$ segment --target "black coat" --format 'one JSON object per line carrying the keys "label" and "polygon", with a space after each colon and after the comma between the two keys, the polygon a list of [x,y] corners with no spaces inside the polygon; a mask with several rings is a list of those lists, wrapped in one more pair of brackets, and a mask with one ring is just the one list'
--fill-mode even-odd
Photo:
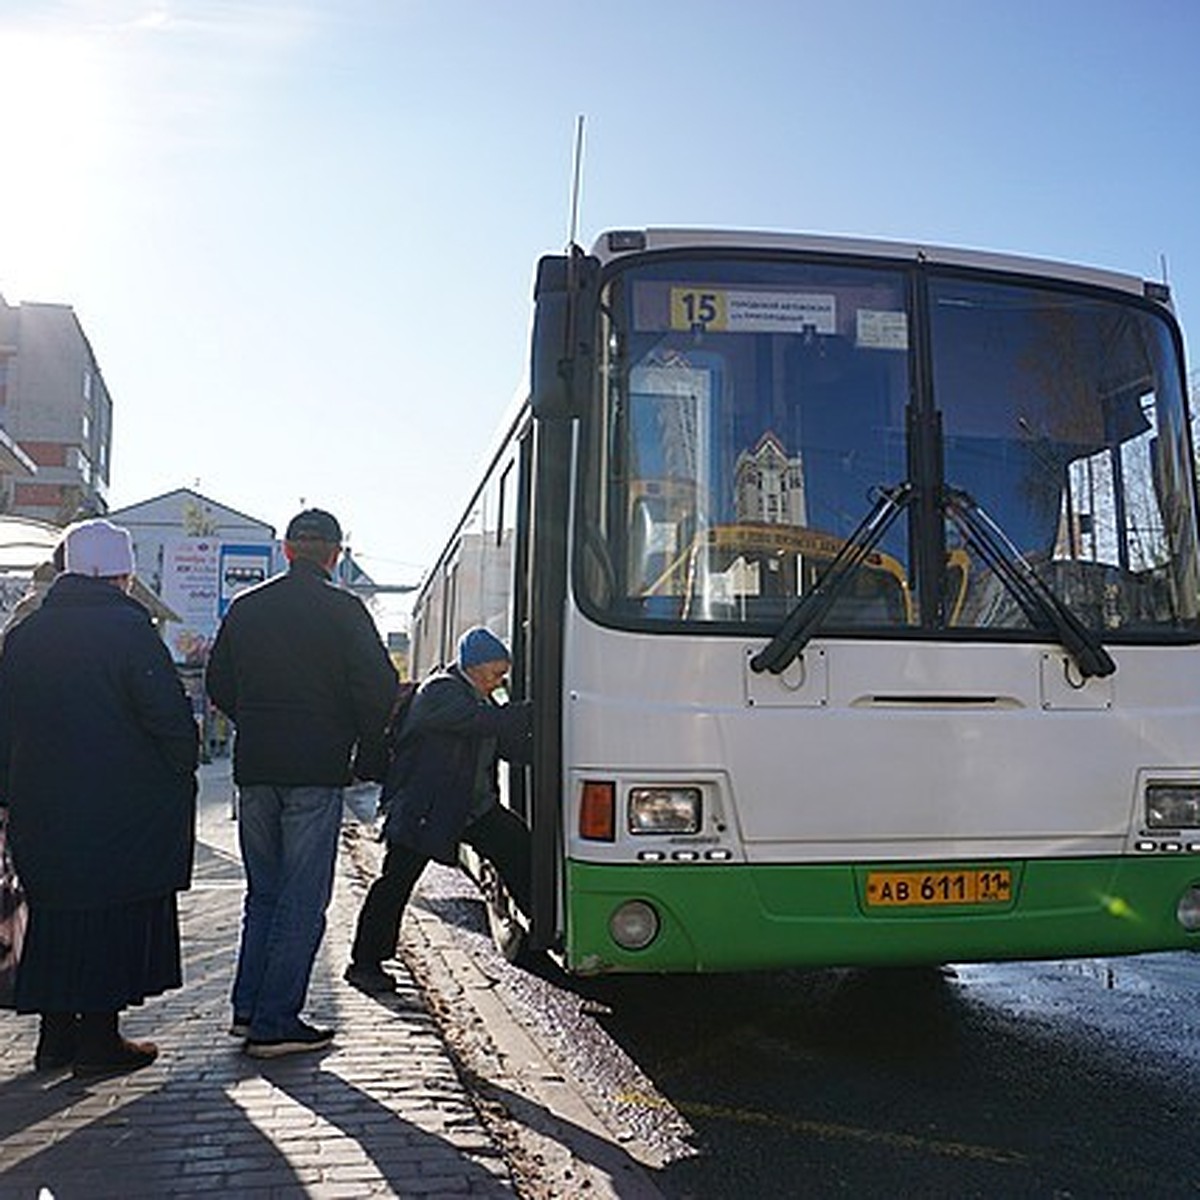
{"label": "black coat", "polygon": [[0,798],[9,805],[14,861],[34,908],[89,909],[164,896],[189,886],[193,856],[198,739],[196,724],[173,664],[144,607],[104,581],[68,573],[54,583],[41,607],[8,634],[0,660]]}
{"label": "black coat", "polygon": [[381,737],[397,691],[398,676],[368,612],[357,597],[333,585],[325,571],[309,560],[297,559],[289,571],[237,596],[218,630],[208,665],[205,682],[210,699],[235,723],[234,776],[238,785],[343,786],[351,780],[351,756],[358,741]]}
{"label": "black coat", "polygon": [[497,799],[495,772],[498,757],[527,762],[531,745],[531,708],[528,702],[499,705],[481,695],[455,666],[424,680],[408,711],[398,742],[395,758],[380,800],[385,812],[384,837],[444,863],[453,864],[463,829]]}

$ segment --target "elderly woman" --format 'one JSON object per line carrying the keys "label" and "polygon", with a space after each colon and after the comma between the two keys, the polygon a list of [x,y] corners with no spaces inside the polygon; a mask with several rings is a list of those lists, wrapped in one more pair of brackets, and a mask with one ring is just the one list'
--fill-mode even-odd
{"label": "elderly woman", "polygon": [[99,518],[73,525],[65,535],[65,572],[52,584],[41,606],[8,634],[0,660],[0,798],[9,808],[9,832],[14,860],[29,900],[29,923],[15,987],[16,1011],[42,1016],[35,1065],[40,1069],[71,1067],[81,1076],[123,1073],[152,1063],[158,1047],[126,1040],[117,1029],[120,1010],[182,984],[176,893],[190,884],[194,833],[198,732],[172,662],[144,607],[126,595],[135,569],[129,532]]}

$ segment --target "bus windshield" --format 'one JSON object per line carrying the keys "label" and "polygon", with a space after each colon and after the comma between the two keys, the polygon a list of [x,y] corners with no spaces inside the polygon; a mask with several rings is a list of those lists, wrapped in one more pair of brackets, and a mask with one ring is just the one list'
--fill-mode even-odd
{"label": "bus windshield", "polygon": [[751,259],[696,253],[621,263],[603,286],[598,384],[583,427],[584,466],[574,562],[577,593],[586,609],[606,624],[725,627],[770,634],[820,578],[882,491],[905,483],[936,502],[914,503],[888,528],[822,617],[821,631],[848,635],[1030,630],[1031,616],[946,511],[943,495],[970,494],[1041,580],[1089,628],[1104,636],[1197,635],[1199,589],[1185,401],[1177,345],[1163,313],[1135,298],[1044,281],[835,261]]}

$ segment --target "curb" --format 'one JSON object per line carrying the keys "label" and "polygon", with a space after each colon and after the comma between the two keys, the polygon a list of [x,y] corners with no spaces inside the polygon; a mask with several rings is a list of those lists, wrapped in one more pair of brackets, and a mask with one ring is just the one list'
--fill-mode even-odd
{"label": "curb", "polygon": [[[586,1194],[601,1200],[662,1200],[663,1196],[647,1172],[654,1164],[641,1161],[631,1152],[641,1148],[611,1128],[538,1044],[505,1002],[500,987],[457,942],[452,928],[422,906],[419,889],[403,921],[399,953],[417,983],[493,1138],[504,1152],[521,1195],[529,1200],[552,1200]],[[361,882],[369,883],[381,857],[364,838],[356,839],[352,859]]]}

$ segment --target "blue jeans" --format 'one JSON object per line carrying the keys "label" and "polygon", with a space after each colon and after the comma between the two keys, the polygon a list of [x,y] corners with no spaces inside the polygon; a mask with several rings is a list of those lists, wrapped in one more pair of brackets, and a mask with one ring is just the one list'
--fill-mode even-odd
{"label": "blue jeans", "polygon": [[241,942],[232,999],[235,1016],[249,1019],[251,1040],[272,1040],[297,1035],[314,960],[325,929],[325,914],[331,897],[343,804],[341,787],[252,785],[239,789],[239,839],[247,883]]}

